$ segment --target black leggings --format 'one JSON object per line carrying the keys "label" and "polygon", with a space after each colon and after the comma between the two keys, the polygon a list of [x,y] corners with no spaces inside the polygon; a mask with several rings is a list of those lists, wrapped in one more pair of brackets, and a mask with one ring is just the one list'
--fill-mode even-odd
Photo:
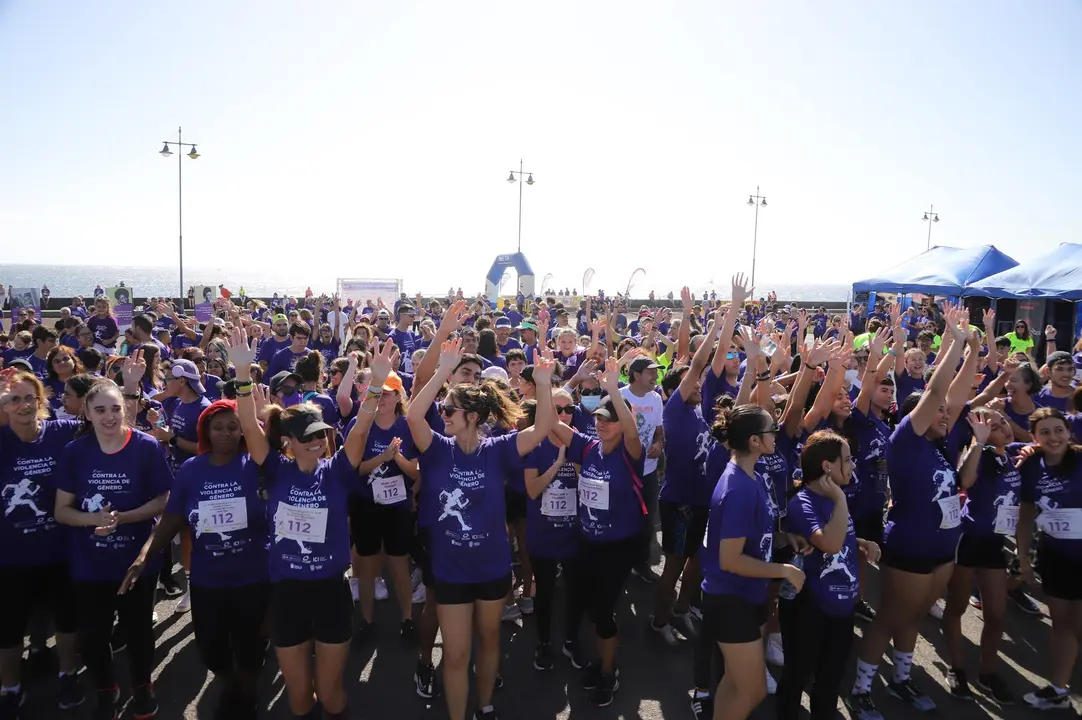
{"label": "black leggings", "polygon": [[841,618],[828,616],[820,609],[809,591],[805,590],[792,600],[779,602],[779,616],[785,652],[785,665],[776,696],[776,717],[780,720],[794,720],[799,716],[804,689],[810,679],[815,679],[810,692],[810,712],[813,720],[832,720],[836,717],[838,700],[843,674],[849,665],[848,657],[853,641],[854,615]]}
{"label": "black leggings", "polygon": [[562,563],[564,577],[567,584],[567,590],[565,596],[565,609],[566,615],[565,640],[577,642],[579,629],[584,609],[582,605],[574,601],[574,587],[577,561],[573,558],[559,560],[551,558],[533,556],[532,561],[535,583],[535,613],[538,641],[544,643],[551,643],[551,632],[558,567]]}
{"label": "black leggings", "polygon": [[571,617],[580,617],[584,612],[595,626],[597,637],[603,640],[615,638],[619,631],[615,616],[615,607],[633,567],[641,561],[642,555],[641,535],[636,535],[625,539],[609,542],[582,541],[576,565],[576,574],[572,585],[575,607],[571,612]]}
{"label": "black leggings", "polygon": [[265,653],[262,629],[267,613],[271,591],[269,582],[233,588],[214,588],[191,585],[193,624],[196,644],[203,662],[212,673],[225,679],[231,678],[236,670],[253,674],[262,668]]}
{"label": "black leggings", "polygon": [[152,616],[156,590],[156,577],[145,575],[123,595],[116,593],[121,581],[101,582],[75,581],[75,592],[78,608],[79,638],[81,654],[95,688],[100,691],[116,686],[111,647],[111,640],[115,615],[119,615],[119,621],[127,635],[127,650],[132,688],[142,686],[150,682],[155,644]]}

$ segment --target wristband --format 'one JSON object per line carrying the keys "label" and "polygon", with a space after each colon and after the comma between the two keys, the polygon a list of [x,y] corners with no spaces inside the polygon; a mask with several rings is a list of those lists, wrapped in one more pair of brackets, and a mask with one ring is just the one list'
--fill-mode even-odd
{"label": "wristband", "polygon": [[243,397],[248,397],[252,396],[253,392],[252,390],[249,390],[244,392],[238,391],[236,393],[236,397],[240,398]]}
{"label": "wristband", "polygon": [[764,372],[755,376],[757,381],[764,381],[769,380],[771,376],[769,372]]}
{"label": "wristband", "polygon": [[250,393],[253,389],[254,383],[250,380],[244,383],[239,383],[235,385],[235,389],[239,392],[240,391],[246,391]]}
{"label": "wristband", "polygon": [[368,395],[376,398],[380,397],[383,393],[382,387],[377,390],[370,386],[367,391]]}
{"label": "wristband", "polygon": [[822,368],[822,364],[818,365],[814,365],[807,362],[805,366],[809,369],[814,370],[818,370],[821,366]]}
{"label": "wristband", "polygon": [[891,355],[898,358],[898,354],[893,348],[889,348],[886,352],[886,354]]}

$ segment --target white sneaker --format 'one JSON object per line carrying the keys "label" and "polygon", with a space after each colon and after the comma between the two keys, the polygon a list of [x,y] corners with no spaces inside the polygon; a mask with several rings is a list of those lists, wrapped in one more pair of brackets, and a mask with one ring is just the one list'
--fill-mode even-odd
{"label": "white sneaker", "polygon": [[771,664],[780,667],[784,667],[784,652],[781,640],[779,634],[771,634],[768,638],[765,654],[766,661]]}
{"label": "white sneaker", "polygon": [[422,584],[415,588],[412,595],[412,604],[422,604],[426,602],[427,594],[426,587]]}
{"label": "white sneaker", "polygon": [[509,605],[505,605],[502,616],[502,622],[514,622],[522,618],[522,612],[518,606],[514,604]]}
{"label": "white sneaker", "polygon": [[415,568],[411,574],[411,583],[414,590],[422,584],[423,580],[423,576],[422,572],[420,568]]}
{"label": "white sneaker", "polygon": [[943,618],[944,610],[944,605],[942,600],[937,600],[935,604],[929,609],[928,614],[934,618],[940,620]]}
{"label": "white sneaker", "polygon": [[175,608],[175,613],[186,613],[190,611],[191,607],[191,600],[190,591],[186,591],[180,598]]}
{"label": "white sneaker", "polygon": [[354,577],[350,577],[349,582],[352,599],[355,604],[359,602],[360,598],[359,593],[360,584],[358,579]]}
{"label": "white sneaker", "polygon": [[770,673],[769,669],[766,669],[765,676],[766,674],[766,686],[768,695],[774,695],[777,690],[777,683]]}
{"label": "white sneaker", "polygon": [[650,618],[650,629],[654,632],[658,634],[665,643],[670,646],[674,646],[678,645],[680,641],[673,627],[669,624],[659,627],[654,624],[653,617]]}
{"label": "white sneaker", "polygon": [[386,600],[389,596],[387,587],[385,581],[382,577],[378,577],[375,581],[374,598],[379,601]]}
{"label": "white sneaker", "polygon": [[521,597],[518,602],[522,615],[532,615],[534,612],[534,597]]}

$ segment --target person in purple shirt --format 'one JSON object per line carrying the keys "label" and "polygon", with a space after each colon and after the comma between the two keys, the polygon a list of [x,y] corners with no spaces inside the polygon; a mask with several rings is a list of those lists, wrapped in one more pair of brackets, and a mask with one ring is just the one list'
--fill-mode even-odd
{"label": "person in purple shirt", "polygon": [[[156,397],[162,404],[165,423],[162,427],[156,427],[152,433],[156,439],[169,447],[174,468],[178,469],[183,462],[196,454],[198,438],[197,434],[198,418],[210,404],[205,395],[205,389],[200,380],[200,374],[194,362],[181,359],[172,363],[166,377],[164,391]],[[155,422],[155,418],[151,417],[151,423]]]}
{"label": "person in purple shirt", "polygon": [[411,329],[416,315],[416,310],[412,305],[402,304],[396,310],[397,325],[387,333],[402,354],[398,371],[413,372],[412,361],[412,352],[421,346],[421,337]]}
{"label": "person in purple shirt", "polygon": [[1074,670],[1077,618],[1082,611],[1082,536],[1078,529],[1082,524],[1082,447],[1071,442],[1070,427],[1063,413],[1053,408],[1040,408],[1030,418],[1030,429],[1037,447],[1026,454],[1020,466],[1021,478],[1020,503],[1016,539],[1018,556],[1023,579],[1033,588],[1037,584],[1030,553],[1035,529],[1041,529],[1036,556],[1036,569],[1040,575],[1052,622],[1048,655],[1051,660],[1047,686],[1023,696],[1027,705],[1041,709],[1072,708],[1067,688]]}
{"label": "person in purple shirt", "polygon": [[[320,325],[318,337],[314,338],[311,343],[311,348],[320,352],[324,359],[326,368],[329,368],[332,361],[339,356],[341,344],[340,335],[332,328],[330,324],[324,322]],[[340,314],[338,314],[335,321],[336,327],[338,327]]]}
{"label": "person in purple shirt", "polygon": [[46,376],[43,381],[51,392],[50,406],[55,410],[62,407],[63,401],[64,385],[71,377],[85,371],[82,363],[72,350],[66,346],[55,346],[46,357]]}
{"label": "person in purple shirt", "polygon": [[117,614],[127,635],[127,653],[132,679],[132,711],[138,717],[153,717],[159,709],[150,681],[153,668],[154,640],[152,614],[159,563],[148,563],[142,582],[124,596],[117,593],[129,567],[152,532],[153,520],[163,512],[173,475],[162,448],[154,438],[131,427],[127,418],[135,418],[143,360],[141,350],[123,361],[124,391],[105,379],[94,386],[86,396],[85,405],[90,431],[69,444],[63,451],[57,473],[55,515],[57,523],[71,527],[71,571],[79,613],[80,652],[97,695],[96,717],[115,717],[118,697],[110,641]]}
{"label": "person in purple shirt", "polygon": [[95,346],[107,355],[116,353],[117,341],[120,335],[119,326],[107,300],[103,297],[99,297],[94,301],[95,315],[87,319],[87,325],[94,334]]}
{"label": "person in purple shirt", "polygon": [[11,371],[0,372],[0,482],[4,511],[0,519],[0,585],[5,589],[0,616],[0,670],[3,688],[0,692],[0,711],[14,718],[23,699],[21,684],[23,640],[34,612],[46,607],[54,622],[60,667],[57,701],[61,710],[70,710],[85,700],[78,680],[77,631],[77,610],[69,568],[70,542],[67,529],[55,522],[54,509],[57,464],[65,446],[72,441],[81,423],[73,420],[48,420],[49,410],[44,387],[31,373]]}
{"label": "person in purple shirt", "polygon": [[[859,647],[855,685],[847,700],[851,713],[866,719],[879,714],[871,697],[871,687],[882,655],[893,638],[894,673],[887,690],[917,710],[928,711],[936,707],[933,701],[915,686],[910,676],[918,624],[929,607],[941,596],[950,577],[961,532],[961,499],[956,478],[956,467],[947,440],[969,398],[980,344],[976,333],[969,328],[967,311],[952,308],[947,314],[946,327],[952,339],[935,368],[925,392],[906,399],[899,413],[904,416],[891,436],[886,449],[892,502],[884,535],[881,568],[884,586],[879,613],[865,632]],[[966,346],[966,360],[959,370],[957,362]]]}
{"label": "person in purple shirt", "polygon": [[540,350],[538,344],[538,331],[537,326],[532,322],[527,320],[520,323],[517,328],[526,357],[527,364],[532,364],[540,354]]}
{"label": "person in purple shirt", "polygon": [[289,337],[290,325],[286,315],[280,313],[273,316],[271,327],[271,335],[263,339],[258,348],[257,362],[264,368],[265,375],[269,377],[274,373],[267,373],[270,362],[277,352],[288,347],[292,344]]}
{"label": "person in purple shirt", "polygon": [[804,581],[804,572],[792,565],[771,562],[776,521],[773,501],[768,495],[765,484],[755,477],[755,465],[761,455],[773,453],[779,428],[770,414],[758,406],[744,405],[719,412],[714,435],[721,434],[732,455],[712,493],[707,530],[700,557],[703,579],[702,583],[703,639],[716,643],[724,661],[725,672],[714,698],[714,716],[741,719],[748,717],[766,696],[766,672],[762,634],[769,613],[767,598],[770,580],[784,579],[799,591]]}
{"label": "person in purple shirt", "polygon": [[289,327],[289,345],[277,351],[270,360],[266,369],[266,375],[272,377],[283,371],[293,371],[298,360],[306,356],[309,351],[308,344],[310,337],[310,327],[302,321],[297,321]]}
{"label": "person in purple shirt", "polygon": [[331,456],[331,427],[322,421],[321,409],[307,403],[286,409],[273,405],[267,408],[265,428],[257,418],[257,402],[263,402],[262,389],[251,382],[250,369],[257,353],[240,328],[235,328],[230,341],[230,353],[237,365],[237,406],[241,429],[252,461],[262,469],[270,530],[269,564],[271,585],[270,622],[277,660],[285,680],[290,711],[301,718],[313,711],[313,672],[319,679],[316,689],[326,719],[343,720],[350,716],[342,681],[352,635],[353,602],[344,574],[351,561],[346,497],[360,486],[359,465],[382,386],[391,368],[391,343],[376,351],[371,363],[373,381],[357,421],[341,448]]}
{"label": "person in purple shirt", "polygon": [[848,444],[842,436],[830,431],[812,433],[804,444],[800,457],[802,471],[798,491],[790,500],[784,529],[803,539],[811,548],[802,561],[806,581],[801,591],[790,600],[779,603],[786,662],[776,695],[777,719],[794,720],[799,717],[803,693],[810,680],[814,679],[809,693],[812,719],[836,718],[838,699],[853,638],[854,613],[859,595],[859,575],[857,567],[862,555],[877,561],[881,550],[875,542],[857,539],[844,488],[852,479],[854,463]]}
{"label": "person in purple shirt", "polygon": [[[498,317],[495,323],[495,332],[500,353],[505,356],[510,349],[521,349],[522,345],[519,340],[511,336],[513,325],[512,320],[508,317]],[[522,315],[519,315],[520,320]]]}
{"label": "person in purple shirt", "polygon": [[[545,438],[553,421],[550,402],[538,405],[536,425],[525,430],[482,438],[477,428],[490,419],[507,428],[513,427],[522,411],[490,381],[477,385],[458,384],[449,389],[441,407],[446,434],[434,432],[426,417],[439,392],[462,358],[462,341],[458,339],[441,344],[438,369],[414,397],[406,416],[413,442],[420,455],[421,479],[421,502],[435,516],[431,528],[431,558],[439,622],[444,641],[444,688],[450,720],[466,720],[471,649],[475,629],[480,639],[476,658],[479,717],[494,717],[492,698],[498,672],[500,626],[505,599],[511,586],[511,551],[505,523],[504,484],[508,473]],[[553,360],[541,358],[538,367],[544,371],[538,379],[539,392],[550,393]]]}
{"label": "person in purple shirt", "polygon": [[42,381],[48,376],[48,353],[57,346],[58,338],[57,334],[45,326],[40,325],[35,327],[31,334],[33,350],[26,358],[34,370],[35,375]]}
{"label": "person in purple shirt", "polygon": [[1070,354],[1064,351],[1056,351],[1049,355],[1046,362],[1049,374],[1049,383],[1039,391],[1034,399],[1039,407],[1052,407],[1065,414],[1071,410],[1071,399],[1074,389],[1075,368],[1073,360]]}
{"label": "person in purple shirt", "polygon": [[219,401],[205,409],[198,418],[199,454],[185,462],[178,471],[163,515],[132,565],[119,591],[123,595],[136,583],[149,559],[156,557],[184,529],[192,536],[190,591],[197,609],[193,623],[196,644],[203,662],[226,686],[220,696],[216,717],[255,718],[257,701],[256,682],[265,657],[262,627],[270,597],[267,547],[269,532],[264,503],[259,496],[260,470],[245,450],[235,401]]}

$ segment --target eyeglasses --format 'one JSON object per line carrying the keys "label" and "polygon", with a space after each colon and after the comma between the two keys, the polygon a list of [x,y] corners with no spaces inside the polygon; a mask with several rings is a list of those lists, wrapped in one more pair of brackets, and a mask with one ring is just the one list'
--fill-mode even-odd
{"label": "eyeglasses", "polygon": [[869,358],[869,355],[855,355],[854,358],[859,362],[867,362]]}
{"label": "eyeglasses", "polygon": [[558,414],[569,415],[574,415],[574,408],[571,406],[557,406],[556,410]]}
{"label": "eyeglasses", "polygon": [[199,357],[191,360],[194,364],[205,364],[208,360],[204,357]]}
{"label": "eyeglasses", "polygon": [[453,417],[456,412],[463,409],[461,408],[447,403],[443,403],[440,408],[443,416],[448,418]]}
{"label": "eyeglasses", "polygon": [[780,427],[777,423],[773,423],[769,428],[756,433],[758,435],[766,435],[770,434],[777,435],[780,431]]}

